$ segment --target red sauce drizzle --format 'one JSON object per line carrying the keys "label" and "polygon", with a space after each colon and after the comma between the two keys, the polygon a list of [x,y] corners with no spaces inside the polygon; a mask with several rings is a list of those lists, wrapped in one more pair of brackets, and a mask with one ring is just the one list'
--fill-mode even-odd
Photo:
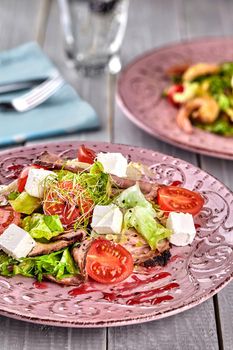
{"label": "red sauce drizzle", "polygon": [[199,224],[194,224],[195,228],[197,229],[201,227],[201,225]]}
{"label": "red sauce drizzle", "polygon": [[5,177],[10,178],[14,179],[18,178],[21,172],[25,165],[21,164],[23,165],[15,164],[11,164],[13,165],[8,165],[6,169],[7,169],[7,171],[13,172]]}
{"label": "red sauce drizzle", "polygon": [[171,257],[169,261],[169,262],[173,262],[179,259],[183,259],[182,256],[176,255],[175,255]]}
{"label": "red sauce drizzle", "polygon": [[38,289],[44,289],[48,288],[48,285],[44,282],[35,281],[33,284],[34,287]]}
{"label": "red sauce drizzle", "polygon": [[119,298],[125,299],[125,298],[129,299],[126,303],[127,305],[138,304],[144,302],[148,303],[149,301],[151,304],[150,300],[145,300],[146,298],[151,297],[157,294],[159,294],[172,289],[179,287],[179,285],[178,284],[174,282],[166,285],[162,287],[153,289],[151,290],[138,292],[137,296],[137,292],[129,294],[125,294],[107,293],[103,293],[105,301],[106,300],[111,301],[116,300]]}
{"label": "red sauce drizzle", "polygon": [[148,278],[144,280],[142,280],[135,275],[132,276],[132,280],[133,278],[134,282],[126,282],[122,284],[122,287],[117,289],[117,292],[124,292],[138,287],[142,285],[146,285],[149,283],[154,282],[159,280],[170,276],[170,273],[166,272],[162,272]]}
{"label": "red sauce drizzle", "polygon": [[182,182],[178,180],[174,181],[169,185],[172,186],[178,186],[182,184]]}
{"label": "red sauce drizzle", "polygon": [[68,294],[71,296],[76,296],[84,294],[93,293],[91,292],[95,292],[99,291],[95,289],[90,289],[90,285],[88,285],[84,284],[80,286],[69,291]]}
{"label": "red sauce drizzle", "polygon": [[173,299],[173,297],[169,295],[160,296],[160,297],[154,295],[160,294],[179,287],[179,283],[172,282],[164,286],[163,286],[145,291],[135,292],[124,294],[124,292],[128,292],[141,286],[145,286],[152,282],[155,282],[161,279],[171,276],[171,274],[167,272],[161,272],[142,280],[138,276],[134,275],[132,277],[133,281],[122,283],[121,287],[118,288],[114,286],[112,289],[112,292],[103,292],[103,290],[93,289],[90,284],[84,284],[67,292],[71,296],[76,296],[95,292],[99,292],[102,294],[102,298],[110,302],[115,301],[119,299],[128,299],[126,302],[127,305],[132,305],[144,303],[148,304],[153,305],[160,303],[164,301]]}
{"label": "red sauce drizzle", "polygon": [[[152,305],[158,304],[164,301],[171,300],[173,299],[173,297],[169,295],[165,295],[167,296],[156,297],[152,299],[147,300],[146,302]],[[142,302],[140,300],[135,298],[135,299],[128,300],[126,304],[128,305],[132,305],[139,304]]]}

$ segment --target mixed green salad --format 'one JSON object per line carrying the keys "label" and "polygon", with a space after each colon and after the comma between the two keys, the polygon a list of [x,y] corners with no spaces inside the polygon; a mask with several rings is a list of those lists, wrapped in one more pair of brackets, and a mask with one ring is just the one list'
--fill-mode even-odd
{"label": "mixed green salad", "polygon": [[197,127],[210,132],[225,136],[233,136],[233,62],[225,62],[220,64],[204,63],[199,63],[186,67],[180,70],[178,68],[171,70],[171,78],[174,82],[171,86],[166,89],[165,94],[171,103],[179,109],[176,118],[178,126],[184,131],[188,133],[192,133],[192,124]]}
{"label": "mixed green salad", "polygon": [[[68,285],[79,284],[90,278],[102,283],[117,283],[128,277],[137,266],[152,267],[156,265],[165,265],[171,256],[170,251],[171,244],[182,245],[191,244],[195,234],[193,218],[202,208],[204,201],[200,194],[175,185],[166,186],[145,180],[145,166],[138,163],[129,162],[121,153],[96,153],[83,145],[78,150],[77,158],[71,160],[63,159],[47,152],[38,156],[34,163],[22,169],[17,179],[11,183],[0,187],[0,275],[9,276],[21,275],[35,278],[39,281],[45,279]],[[184,226],[182,232],[182,219]]]}

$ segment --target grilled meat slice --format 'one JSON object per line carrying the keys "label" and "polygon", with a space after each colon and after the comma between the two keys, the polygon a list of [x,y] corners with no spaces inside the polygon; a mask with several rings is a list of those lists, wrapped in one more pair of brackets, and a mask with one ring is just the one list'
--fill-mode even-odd
{"label": "grilled meat slice", "polygon": [[68,277],[60,279],[58,279],[51,275],[44,275],[43,277],[48,280],[52,282],[54,282],[58,284],[70,286],[75,285],[75,286],[79,285],[84,282],[83,276],[80,274],[77,275],[72,277]]}
{"label": "grilled meat slice", "polygon": [[125,247],[132,255],[135,265],[141,265],[147,267],[151,267],[156,265],[165,266],[168,261],[171,255],[169,249],[170,251],[170,245],[169,241],[165,239],[161,241],[156,250],[152,250],[142,236],[138,234],[135,230],[131,229],[125,231],[120,240],[119,243]]}
{"label": "grilled meat slice", "polygon": [[33,256],[46,255],[51,253],[62,249],[65,248],[74,243],[81,240],[84,236],[82,234],[86,232],[82,230],[79,231],[83,231],[81,233],[77,231],[73,233],[73,238],[69,237],[69,240],[66,236],[64,239],[60,239],[53,241],[55,242],[44,243],[36,242],[35,246],[28,255],[28,256],[33,257]]}
{"label": "grilled meat slice", "polygon": [[36,160],[34,160],[33,164],[39,165],[51,170],[62,170],[60,169],[68,170],[72,172],[77,173],[83,171],[84,169],[74,164],[75,165],[68,163],[67,165],[67,160],[62,159],[61,157],[55,154],[51,153],[47,151],[44,151],[38,156]]}
{"label": "grilled meat slice", "polygon": [[112,181],[113,181],[113,185],[117,187],[122,189],[126,189],[138,183],[139,186],[141,190],[144,194],[148,194],[152,192],[153,190],[153,194],[156,190],[156,196],[158,188],[162,185],[157,184],[153,182],[149,182],[140,180],[136,180],[125,178],[121,178],[114,175],[111,175]]}
{"label": "grilled meat slice", "polygon": [[62,249],[67,247],[71,244],[75,242],[75,240],[74,239],[69,241],[65,240],[60,240],[50,243],[42,243],[36,242],[36,244],[35,246],[28,255],[30,257],[44,255],[50,254],[51,253]]}
{"label": "grilled meat slice", "polygon": [[[57,170],[61,169],[68,170],[74,173],[83,172],[84,168],[72,163],[68,162],[57,155],[49,152],[45,151],[34,161],[34,165],[35,164],[46,167],[48,169],[54,170],[57,169]],[[153,198],[155,198],[154,196],[158,189],[161,185],[157,184],[153,182],[149,182],[141,180],[137,180],[126,178],[121,178],[112,174],[111,177],[114,186],[121,189],[125,189],[134,185],[138,183],[141,190],[144,194],[152,195],[153,192]]]}
{"label": "grilled meat slice", "polygon": [[76,241],[82,241],[86,236],[86,231],[82,229],[78,229],[77,231],[72,230],[63,232],[64,233],[59,234],[59,235],[52,238],[51,241],[57,241],[61,240],[70,241],[74,239],[76,239]]}
{"label": "grilled meat slice", "polygon": [[158,253],[160,254],[154,256],[154,257],[147,260],[143,262],[143,266],[147,268],[156,266],[157,265],[161,266],[165,266],[170,259],[171,258],[171,254],[169,250],[166,250],[161,253]]}
{"label": "grilled meat slice", "polygon": [[79,247],[74,247],[71,252],[74,260],[75,262],[78,266],[82,275],[83,275],[85,279],[87,278],[86,267],[86,256],[91,244],[93,241],[93,239],[85,239],[80,245]]}

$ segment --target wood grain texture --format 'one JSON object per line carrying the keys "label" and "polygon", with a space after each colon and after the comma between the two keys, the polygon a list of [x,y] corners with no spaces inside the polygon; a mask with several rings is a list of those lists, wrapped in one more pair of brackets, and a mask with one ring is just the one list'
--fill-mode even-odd
{"label": "wood grain texture", "polygon": [[[194,349],[218,349],[214,310],[212,299],[195,308],[178,315],[158,321],[132,326],[108,329],[108,343],[106,343],[107,334],[105,329],[68,329],[36,325],[14,320],[4,317],[0,317],[0,328],[1,344],[0,348],[4,350],[55,349],[103,350],[107,348],[113,350],[127,349],[132,350],[143,349],[147,350]],[[232,24],[233,2],[229,0],[145,0],[131,0],[129,22],[122,50],[122,57],[123,65],[127,64],[131,59],[147,50],[179,39],[210,35],[232,34],[233,30]],[[57,138],[56,140],[78,139],[101,140],[125,143],[151,148],[186,160],[194,164],[198,163],[195,155],[159,141],[139,129],[124,117],[118,107],[114,107],[114,100],[115,78],[108,81],[106,76],[91,78],[85,78],[74,70],[66,67],[57,3],[53,0],[46,33],[44,49],[59,68],[66,79],[76,88],[80,95],[92,104],[100,116],[102,123],[102,131],[83,133]],[[36,1],[24,0],[1,0],[0,7],[0,50],[7,49],[35,38],[37,30],[37,15],[41,8],[41,0]],[[232,301],[233,285],[231,284],[218,294],[221,322],[225,350],[232,349],[233,339],[232,325],[233,321],[233,305]],[[232,188],[231,177],[233,166],[231,162],[201,156],[201,164],[203,168],[217,177]],[[113,126],[109,128],[110,114],[113,119]],[[110,87],[111,91],[106,90]]]}
{"label": "wood grain texture", "polygon": [[[233,28],[231,24],[231,19],[233,11],[233,2],[226,0],[222,1],[216,0],[196,0],[195,2],[182,0],[179,5],[180,13],[185,14],[185,21],[182,21],[181,36],[184,38],[192,38],[197,36],[216,35],[233,35]],[[232,303],[233,287],[233,283],[231,283],[217,295],[217,304],[221,325],[219,331],[222,337],[224,349],[232,349],[233,339],[233,308]],[[231,181],[233,170],[233,163],[230,161],[221,160],[201,155],[200,160],[202,168],[215,176],[232,190],[233,190],[233,186]]]}
{"label": "wood grain texture", "polygon": [[[0,51],[6,50],[22,44],[26,42],[35,40],[35,30],[36,32],[35,24],[37,21],[37,14],[40,7],[40,0],[36,1],[32,1],[24,0],[20,1],[16,0],[1,0],[0,3]],[[7,147],[0,147],[1,150]],[[27,18],[27,13],[29,15]]]}
{"label": "wood grain texture", "polygon": [[35,40],[35,35],[37,18],[37,14],[40,8],[41,0],[36,1],[20,0],[1,0],[0,5],[0,50],[5,50],[29,41]]}
{"label": "wood grain texture", "polygon": [[194,309],[162,320],[136,325],[111,329],[109,331],[109,350],[139,350],[143,349],[148,350],[178,350],[182,349],[189,350],[209,350],[218,349],[216,338],[215,320],[212,310],[211,301],[208,301],[203,304],[198,306]]}
{"label": "wood grain texture", "polygon": [[[223,340],[224,348],[226,350],[231,350],[233,342],[233,281],[228,286],[218,293],[218,303],[219,313],[221,324],[221,331]],[[202,165],[202,168],[215,176],[227,186],[232,190],[233,190],[232,176],[233,172],[233,165],[232,161],[216,160],[218,159],[206,157],[202,157],[201,161]]]}
{"label": "wood grain texture", "polygon": [[[109,349],[144,349],[148,350],[153,349],[160,349],[164,350],[177,349],[218,349],[218,343],[215,320],[213,300],[211,299],[197,307],[178,315],[166,319],[153,322],[146,324],[113,329],[109,329]],[[182,33],[186,19],[186,10],[183,3],[181,5],[180,0],[174,1],[159,0],[155,1],[151,0],[144,1],[144,5],[140,6],[141,0],[133,0],[130,4],[129,20],[126,35],[122,49],[122,58],[124,64],[128,63],[135,57],[146,51],[173,41],[177,41],[182,37]],[[114,142],[130,144],[146,147],[180,158],[197,165],[197,159],[194,154],[159,141],[138,128],[128,120],[116,105],[115,113],[114,128]]]}

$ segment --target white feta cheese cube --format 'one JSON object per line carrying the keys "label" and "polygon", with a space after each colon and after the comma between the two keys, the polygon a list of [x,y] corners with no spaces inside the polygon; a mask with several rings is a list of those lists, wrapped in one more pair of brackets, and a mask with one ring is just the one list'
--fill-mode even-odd
{"label": "white feta cheese cube", "polygon": [[22,258],[27,256],[32,249],[36,244],[36,243],[29,233],[21,228],[14,224],[10,224],[0,237],[0,248],[7,254],[17,259]]}
{"label": "white feta cheese cube", "polygon": [[97,161],[98,161],[102,164],[104,168],[104,172],[121,177],[126,177],[127,175],[127,165],[128,167],[127,159],[120,153],[98,153],[97,156]]}
{"label": "white feta cheese cube", "polygon": [[185,246],[192,243],[193,240],[195,236],[196,232],[192,215],[188,213],[182,213],[170,212],[167,220],[166,227],[171,230],[172,230],[172,234],[170,238],[170,242],[175,245],[178,246]]}
{"label": "white feta cheese cube", "polygon": [[25,186],[25,191],[30,195],[34,197],[41,198],[43,198],[45,188],[47,179],[51,179],[57,176],[54,172],[50,171],[40,168],[30,168],[29,171],[27,180]]}
{"label": "white feta cheese cube", "polygon": [[115,205],[111,204],[106,206],[96,205],[94,209],[93,214],[91,226],[96,233],[101,234],[119,234],[121,231],[123,219],[123,215],[120,209]]}

